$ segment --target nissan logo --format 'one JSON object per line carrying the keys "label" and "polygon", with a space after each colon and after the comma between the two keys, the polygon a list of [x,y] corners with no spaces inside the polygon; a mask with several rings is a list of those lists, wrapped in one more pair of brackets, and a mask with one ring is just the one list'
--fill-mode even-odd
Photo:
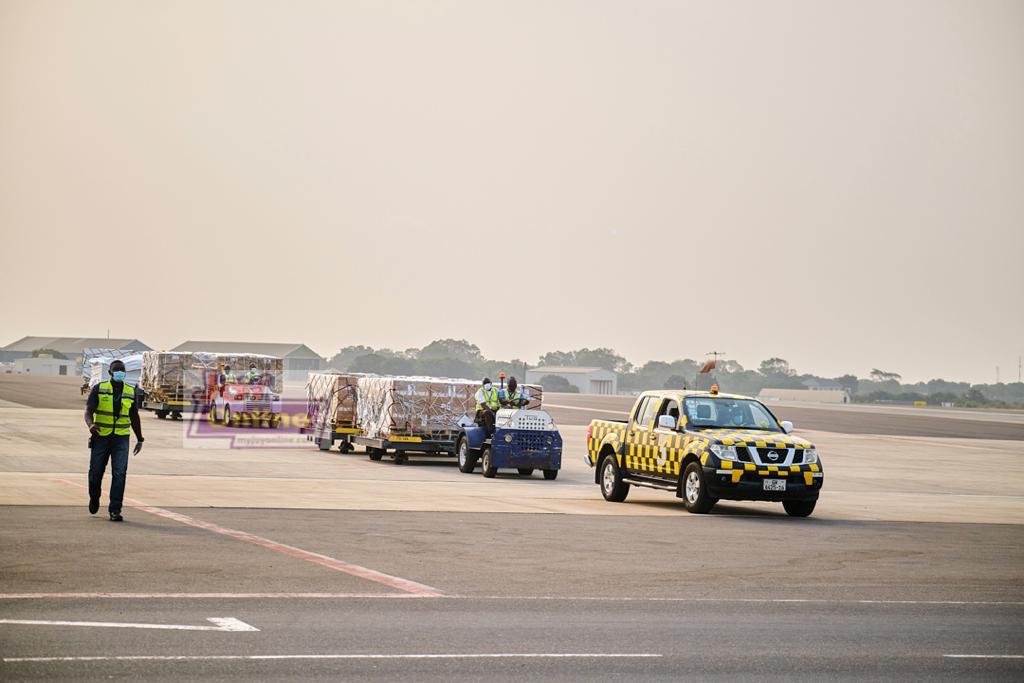
{"label": "nissan logo", "polygon": [[768,459],[774,462],[778,460],[779,456],[779,454],[775,451],[770,451],[767,455]]}

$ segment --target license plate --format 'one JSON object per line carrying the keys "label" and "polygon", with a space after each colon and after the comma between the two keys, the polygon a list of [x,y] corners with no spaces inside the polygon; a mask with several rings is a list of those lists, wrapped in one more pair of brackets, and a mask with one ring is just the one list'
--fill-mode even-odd
{"label": "license plate", "polygon": [[422,437],[414,436],[391,436],[387,439],[392,442],[397,442],[418,443],[422,442]]}
{"label": "license plate", "polygon": [[763,482],[763,490],[768,491],[786,491],[786,480],[782,479],[765,479]]}

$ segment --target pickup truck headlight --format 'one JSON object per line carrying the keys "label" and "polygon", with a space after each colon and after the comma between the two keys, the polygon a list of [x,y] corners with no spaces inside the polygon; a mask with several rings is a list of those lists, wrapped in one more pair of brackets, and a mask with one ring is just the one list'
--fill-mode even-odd
{"label": "pickup truck headlight", "polygon": [[728,446],[720,444],[713,444],[709,447],[713,453],[722,460],[738,461],[738,455],[735,446]]}
{"label": "pickup truck headlight", "polygon": [[810,449],[805,449],[804,454],[804,464],[813,464],[818,462],[818,456],[816,450],[812,448]]}

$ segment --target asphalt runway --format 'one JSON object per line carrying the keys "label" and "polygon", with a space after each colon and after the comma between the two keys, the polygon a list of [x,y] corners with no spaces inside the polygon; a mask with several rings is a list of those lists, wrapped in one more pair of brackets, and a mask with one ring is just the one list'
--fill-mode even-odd
{"label": "asphalt runway", "polygon": [[[767,403],[779,420],[790,420],[800,429],[848,434],[870,434],[902,436],[960,438],[1002,440],[1024,440],[1024,411],[1010,411],[1003,413],[949,409],[923,408],[916,409],[902,406],[848,405],[829,406],[824,404],[802,406],[798,405]],[[545,409],[550,412],[558,424],[573,425],[588,425],[591,419],[625,419],[636,397],[624,396],[600,396],[549,393],[545,395]]]}
{"label": "asphalt runway", "polygon": [[[1021,526],[974,525],[966,538],[951,524],[821,523],[805,520],[681,516],[644,525],[636,519],[549,515],[179,509],[169,512],[206,525],[202,528],[139,509],[128,510],[129,523],[116,525],[75,508],[1,507],[5,581],[0,601],[0,676],[5,680],[44,678],[97,679],[121,675],[160,680],[253,678],[322,679],[341,677],[443,679],[459,677],[505,680],[528,678],[844,678],[1019,679],[1024,649]],[[216,630],[210,618],[234,619],[233,630]]]}
{"label": "asphalt runway", "polygon": [[[546,396],[565,437],[562,472],[554,483],[503,472],[496,480],[457,472],[453,460],[416,460],[405,466],[317,449],[306,441],[269,448],[191,448],[183,441],[189,425],[145,417],[146,448],[129,465],[127,523],[115,524],[85,511],[85,435],[76,383],[31,383],[33,401],[64,401],[66,409],[0,406],[0,680],[141,678],[146,680],[359,679],[750,679],[897,678],[1019,680],[1024,676],[1024,463],[1016,439],[916,437],[919,421],[946,417],[887,408],[799,409],[837,417],[822,431],[803,432],[822,450],[827,483],[814,517],[789,519],[778,504],[720,502],[709,515],[689,515],[670,494],[635,489],[623,505],[603,502],[583,457],[586,420],[614,415],[629,398]],[[948,422],[1015,433],[1018,415],[952,410]],[[879,414],[891,416],[898,435],[873,435]]]}

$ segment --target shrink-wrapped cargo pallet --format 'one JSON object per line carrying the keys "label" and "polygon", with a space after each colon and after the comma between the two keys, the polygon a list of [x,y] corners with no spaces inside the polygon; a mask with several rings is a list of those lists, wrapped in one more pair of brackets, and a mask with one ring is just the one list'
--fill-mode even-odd
{"label": "shrink-wrapped cargo pallet", "polygon": [[358,381],[357,416],[364,435],[373,438],[407,434],[420,435],[457,430],[459,419],[475,415],[475,402],[474,395],[479,383],[469,380],[432,378],[428,377],[360,377]]}
{"label": "shrink-wrapped cargo pallet", "polygon": [[136,353],[119,357],[95,356],[90,359],[88,383],[90,387],[110,379],[109,367],[114,360],[121,360],[125,365],[126,376],[124,382],[134,387],[139,387],[143,357],[142,353]]}
{"label": "shrink-wrapped cargo pallet", "polygon": [[323,438],[329,435],[337,428],[353,429],[358,427],[357,403],[358,399],[358,378],[365,375],[353,373],[335,373],[311,373],[307,385],[307,411],[311,427],[317,435]]}
{"label": "shrink-wrapped cargo pallet", "polygon": [[197,401],[206,399],[208,377],[217,375],[225,367],[231,367],[234,374],[241,380],[252,362],[263,376],[265,384],[280,391],[283,374],[283,359],[275,357],[253,354],[231,354],[203,352],[166,352],[148,351],[143,354],[141,386],[151,400],[160,402],[179,401]]}
{"label": "shrink-wrapped cargo pallet", "polygon": [[107,367],[113,359],[124,358],[128,356],[141,355],[140,351],[124,349],[92,348],[84,348],[82,354],[82,365],[80,369],[83,380],[87,383],[91,382],[92,372],[92,368],[91,361],[96,358],[105,358]]}

